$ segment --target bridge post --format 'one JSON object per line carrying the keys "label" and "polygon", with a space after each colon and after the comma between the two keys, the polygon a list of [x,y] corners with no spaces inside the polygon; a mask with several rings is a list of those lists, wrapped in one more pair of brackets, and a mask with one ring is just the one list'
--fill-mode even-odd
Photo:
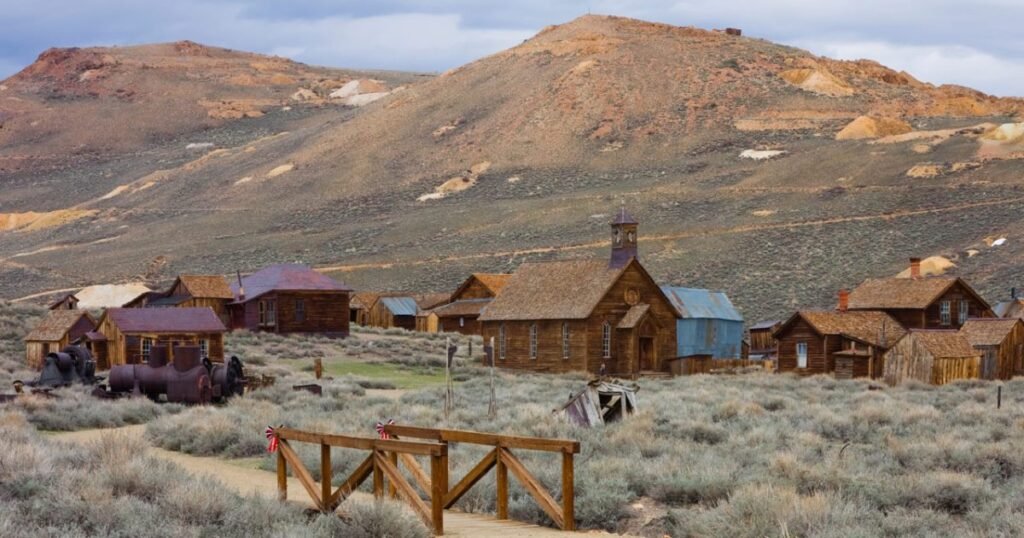
{"label": "bridge post", "polygon": [[431,517],[435,535],[443,535],[444,531],[443,514],[445,501],[445,497],[447,493],[447,475],[448,471],[441,456],[435,455],[430,456],[431,464]]}
{"label": "bridge post", "polygon": [[504,449],[499,447],[497,454],[496,470],[497,500],[496,518],[500,520],[508,519],[508,472],[504,456]]}
{"label": "bridge post", "polygon": [[562,499],[563,521],[563,530],[570,531],[575,531],[574,498],[574,454],[568,451],[562,451]]}
{"label": "bridge post", "polygon": [[[396,485],[392,482],[394,481],[388,480],[389,485],[388,489],[389,497],[393,499],[398,499],[398,491]],[[389,452],[388,455],[389,459],[393,466],[397,469],[398,467],[398,452]]]}
{"label": "bridge post", "polygon": [[331,450],[330,445],[321,443],[321,497],[323,506],[329,506],[332,493],[332,475]]}
{"label": "bridge post", "polygon": [[287,500],[287,464],[283,452],[279,449],[277,452],[277,476],[278,498],[281,502]]}
{"label": "bridge post", "polygon": [[373,463],[373,496],[378,499],[383,497],[383,472],[375,456]]}

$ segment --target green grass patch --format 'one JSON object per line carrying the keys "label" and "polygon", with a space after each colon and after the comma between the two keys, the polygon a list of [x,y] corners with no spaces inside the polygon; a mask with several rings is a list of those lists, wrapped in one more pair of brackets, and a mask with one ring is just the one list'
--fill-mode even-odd
{"label": "green grass patch", "polygon": [[379,362],[367,362],[343,360],[325,360],[323,365],[325,375],[336,376],[353,375],[370,379],[379,379],[389,381],[399,389],[416,389],[434,386],[440,386],[444,384],[444,371],[439,369],[413,369],[395,364]]}

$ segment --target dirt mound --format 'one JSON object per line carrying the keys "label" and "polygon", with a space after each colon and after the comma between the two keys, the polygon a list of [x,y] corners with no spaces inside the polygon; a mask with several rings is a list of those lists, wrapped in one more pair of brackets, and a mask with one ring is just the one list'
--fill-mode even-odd
{"label": "dirt mound", "polygon": [[904,134],[913,131],[912,127],[906,122],[898,118],[866,116],[860,116],[847,125],[835,135],[835,140],[849,140],[874,139]]}
{"label": "dirt mound", "polygon": [[79,300],[79,307],[85,309],[91,309],[119,307],[151,289],[141,283],[128,283],[126,284],[110,284],[89,286],[74,293]]}
{"label": "dirt mound", "polygon": [[79,219],[95,215],[97,210],[83,210],[68,209],[46,212],[0,213],[0,231],[11,231],[15,230],[26,231],[35,231],[64,225]]}
{"label": "dirt mound", "polygon": [[843,97],[852,95],[856,92],[851,86],[822,67],[792,69],[781,72],[779,76],[785,81],[802,89],[816,94],[835,97]]}
{"label": "dirt mound", "polygon": [[[944,274],[948,271],[956,267],[955,263],[949,259],[942,256],[931,256],[921,260],[920,270],[922,276],[940,276]],[[910,269],[908,268],[897,274],[897,278],[910,278]]]}

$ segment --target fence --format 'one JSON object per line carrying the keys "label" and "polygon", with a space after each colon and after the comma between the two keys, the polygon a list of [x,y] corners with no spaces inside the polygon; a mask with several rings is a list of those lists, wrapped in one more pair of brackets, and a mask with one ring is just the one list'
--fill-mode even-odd
{"label": "fence", "polygon": [[725,373],[733,369],[752,367],[762,368],[769,372],[773,372],[775,368],[775,362],[770,360],[728,359],[714,359],[707,357],[690,357],[673,360],[670,364],[672,375],[689,375],[719,373]]}

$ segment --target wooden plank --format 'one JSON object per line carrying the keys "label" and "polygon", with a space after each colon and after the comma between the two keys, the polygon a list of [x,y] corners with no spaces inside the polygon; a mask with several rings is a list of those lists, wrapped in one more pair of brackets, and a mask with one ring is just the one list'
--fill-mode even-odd
{"label": "wooden plank", "polygon": [[286,460],[280,449],[277,452],[277,476],[278,498],[281,502],[287,500],[287,465]]}
{"label": "wooden plank", "polygon": [[380,465],[378,456],[376,456],[377,452],[375,451],[370,455],[373,459],[373,496],[378,499],[383,497],[383,472]]}
{"label": "wooden plank", "polygon": [[508,478],[507,467],[504,460],[500,456],[500,448],[496,460],[496,518],[500,520],[508,520]]}
{"label": "wooden plank", "polygon": [[[393,481],[389,480],[388,491],[389,497],[393,499],[398,497],[397,485]],[[397,469],[398,461],[398,453],[394,452],[388,452],[387,457],[391,465]]]}
{"label": "wooden plank", "polygon": [[575,530],[574,494],[574,454],[566,452],[562,454],[562,506],[563,522],[562,529],[569,531]]}
{"label": "wooden plank", "polygon": [[345,482],[340,485],[331,496],[329,506],[333,510],[339,505],[360,485],[366,480],[373,471],[373,454],[371,453],[350,475]]}
{"label": "wooden plank", "polygon": [[580,445],[578,441],[502,435],[464,430],[452,430],[427,428],[399,425],[389,425],[384,427],[388,433],[402,437],[408,437],[420,439],[427,439],[444,442],[468,443],[507,448],[546,451],[579,453]]}
{"label": "wooden plank", "polygon": [[383,475],[387,478],[389,483],[395,487],[399,496],[406,500],[418,514],[427,524],[431,524],[431,511],[408,482],[405,479],[397,468],[393,466],[388,456],[381,452],[375,450],[374,454],[376,467],[380,468]]}
{"label": "wooden plank", "polygon": [[564,520],[562,511],[550,494],[544,487],[526,468],[518,458],[507,449],[500,448],[499,456],[508,468],[535,500],[541,508],[555,523],[560,528],[564,526]]}
{"label": "wooden plank", "polygon": [[285,439],[281,439],[279,443],[278,449],[284,456],[287,461],[292,467],[294,476],[298,478],[300,482],[307,491],[310,497],[321,511],[326,511],[326,506],[323,499],[320,498],[315,482],[297,454],[293,450]]}
{"label": "wooden plank", "polygon": [[368,438],[309,432],[280,427],[277,431],[278,438],[318,444],[325,444],[338,447],[365,450],[393,451],[425,456],[446,454],[447,448],[445,444],[440,444],[394,440],[385,440],[374,438]]}
{"label": "wooden plank", "polygon": [[417,460],[411,454],[400,453],[399,458],[402,463],[409,471],[413,478],[415,483],[420,487],[424,494],[429,494],[431,487],[430,479]]}
{"label": "wooden plank", "polygon": [[331,447],[325,444],[321,444],[321,493],[322,505],[326,508],[330,505],[329,501],[332,496],[332,480]]}
{"label": "wooden plank", "polygon": [[435,534],[439,535],[444,534],[444,524],[443,520],[444,510],[444,502],[447,491],[445,485],[448,482],[446,476],[448,472],[447,464],[443,460],[444,456],[431,456],[431,483],[432,485],[430,498],[431,504],[431,518],[432,524]]}
{"label": "wooden plank", "polygon": [[499,449],[496,448],[492,450],[472,469],[446,494],[444,502],[444,508],[449,508],[455,504],[466,492],[489,472],[497,463]]}

